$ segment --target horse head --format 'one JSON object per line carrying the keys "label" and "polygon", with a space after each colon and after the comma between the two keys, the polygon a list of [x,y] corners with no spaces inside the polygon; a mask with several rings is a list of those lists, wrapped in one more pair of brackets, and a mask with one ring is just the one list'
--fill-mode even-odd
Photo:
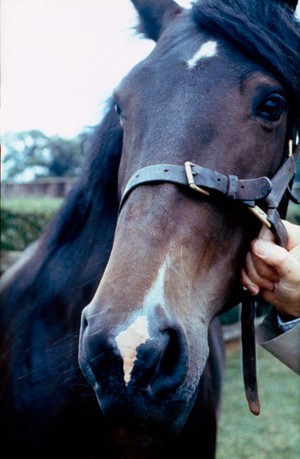
{"label": "horse head", "polygon": [[[226,306],[239,302],[239,273],[249,243],[259,230],[259,223],[248,210],[245,201],[264,198],[270,191],[269,180],[265,179],[262,191],[256,179],[263,176],[271,179],[282,164],[290,140],[295,145],[300,115],[296,113],[299,102],[299,43],[294,43],[295,23],[291,9],[269,0],[254,2],[222,1],[198,2],[190,9],[183,9],[171,0],[157,1],[134,0],[134,4],[140,16],[140,30],[157,43],[155,49],[126,76],[114,93],[109,113],[115,123],[118,118],[122,132],[122,152],[118,175],[118,192],[120,201],[124,194],[117,221],[112,251],[106,269],[92,301],[83,311],[80,344],[80,366],[85,376],[94,389],[103,414],[115,422],[139,428],[148,433],[175,433],[181,430],[198,396],[198,386],[210,352],[208,334],[211,322]],[[193,188],[184,185],[190,175],[191,180],[203,172],[204,179]],[[179,179],[163,180],[163,174],[174,170]],[[162,166],[155,181],[153,175],[157,166]],[[146,175],[139,183],[139,173]],[[249,185],[249,193],[242,190]],[[138,183],[128,187],[136,179]]]}

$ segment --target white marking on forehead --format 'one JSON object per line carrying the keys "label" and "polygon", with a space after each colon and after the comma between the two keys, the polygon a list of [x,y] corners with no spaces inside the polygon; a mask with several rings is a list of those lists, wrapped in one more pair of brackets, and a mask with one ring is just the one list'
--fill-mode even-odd
{"label": "white marking on forehead", "polygon": [[[146,315],[141,315],[135,319],[133,323],[125,330],[118,334],[115,339],[123,360],[124,381],[126,385],[130,382],[131,375],[137,356],[137,350],[140,345],[145,343],[150,337],[148,326],[148,320]],[[145,310],[152,308],[159,304],[164,304],[164,283],[166,267],[168,262],[166,259],[159,269],[158,274],[152,285],[145,295],[142,305],[142,309]]]}
{"label": "white marking on forehead", "polygon": [[193,55],[193,57],[188,60],[187,63],[189,69],[193,69],[201,59],[212,57],[216,55],[217,53],[217,42],[212,40],[210,40],[202,44],[198,51]]}

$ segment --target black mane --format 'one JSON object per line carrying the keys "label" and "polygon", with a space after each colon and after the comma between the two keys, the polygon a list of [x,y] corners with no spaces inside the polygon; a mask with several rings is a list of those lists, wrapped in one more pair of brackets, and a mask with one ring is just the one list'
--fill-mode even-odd
{"label": "black mane", "polygon": [[193,5],[192,14],[197,24],[215,36],[221,36],[240,49],[242,53],[268,70],[286,87],[297,107],[297,123],[299,127],[300,81],[300,23],[290,9],[279,1],[275,0],[199,0]]}
{"label": "black mane", "polygon": [[101,215],[107,207],[115,213],[118,205],[117,188],[117,172],[121,155],[122,147],[122,130],[120,127],[118,117],[113,107],[110,103],[105,116],[101,123],[95,127],[95,129],[90,138],[89,143],[86,148],[86,163],[74,187],[60,212],[58,213],[57,218],[53,221],[45,235],[45,241],[54,249],[62,244],[72,241],[82,229],[87,221],[93,207],[97,206],[99,219],[98,224],[101,225]]}
{"label": "black mane", "polygon": [[76,279],[77,285],[96,282],[94,271],[96,265],[100,275],[104,269],[111,250],[118,210],[118,195],[117,184],[118,170],[122,147],[122,130],[119,123],[119,119],[111,103],[100,125],[96,126],[86,149],[86,163],[72,190],[66,198],[62,207],[54,217],[42,235],[36,250],[28,263],[28,268],[19,275],[18,271],[11,279],[17,289],[19,285],[21,293],[26,278],[30,289],[35,285],[39,285],[42,293],[50,302],[59,290],[64,291],[67,285],[72,286]]}

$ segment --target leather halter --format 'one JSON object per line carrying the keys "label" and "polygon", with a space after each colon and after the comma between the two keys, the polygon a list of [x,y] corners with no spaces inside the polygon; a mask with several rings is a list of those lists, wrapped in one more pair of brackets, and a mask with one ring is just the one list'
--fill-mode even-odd
{"label": "leather halter", "polygon": [[[280,168],[271,180],[266,177],[242,180],[234,175],[224,175],[216,171],[194,164],[190,162],[186,162],[184,166],[171,164],[158,164],[147,166],[137,171],[129,180],[125,188],[120,204],[119,211],[120,211],[129,195],[136,187],[143,185],[167,182],[189,187],[193,190],[209,196],[212,191],[220,193],[226,198],[238,201],[246,205],[253,214],[267,227],[272,228],[279,242],[284,243],[284,228],[280,219],[277,218],[274,213],[277,209],[284,195],[295,175],[295,160],[293,155],[288,158]],[[268,210],[266,214],[256,203],[258,201],[263,202]]]}
{"label": "leather halter", "polygon": [[[253,179],[240,179],[234,175],[224,175],[214,170],[208,169],[187,161],[185,165],[163,164],[150,165],[140,169],[129,179],[122,196],[119,207],[119,213],[130,193],[137,187],[142,185],[162,183],[166,182],[190,188],[195,191],[208,196],[218,194],[228,199],[242,203],[268,228],[274,233],[276,242],[280,246],[286,246],[287,238],[286,230],[281,220],[286,215],[280,215],[278,208],[284,197],[300,204],[300,200],[294,197],[291,190],[295,174],[295,159],[299,152],[300,144],[293,146],[293,141],[289,141],[289,156],[281,166],[271,180],[265,176]],[[245,392],[250,411],[257,416],[260,412],[260,406],[258,394],[256,370],[256,353],[254,320],[255,316],[255,299],[247,289],[243,289],[242,294],[241,328],[242,334],[243,373]]]}

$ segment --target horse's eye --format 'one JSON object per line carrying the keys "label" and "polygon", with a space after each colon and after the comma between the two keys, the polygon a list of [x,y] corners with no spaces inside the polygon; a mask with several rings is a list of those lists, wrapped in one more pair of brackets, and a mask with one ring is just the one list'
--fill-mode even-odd
{"label": "horse's eye", "polygon": [[284,97],[280,95],[276,94],[271,96],[258,106],[257,111],[257,115],[265,120],[269,122],[275,122],[279,120],[283,112],[287,110],[287,103]]}
{"label": "horse's eye", "polygon": [[115,103],[114,108],[118,115],[121,115],[121,110],[118,104],[116,104]]}
{"label": "horse's eye", "polygon": [[114,106],[115,110],[119,116],[120,127],[121,125],[122,129],[124,124],[123,119],[122,112],[118,104],[115,104]]}

